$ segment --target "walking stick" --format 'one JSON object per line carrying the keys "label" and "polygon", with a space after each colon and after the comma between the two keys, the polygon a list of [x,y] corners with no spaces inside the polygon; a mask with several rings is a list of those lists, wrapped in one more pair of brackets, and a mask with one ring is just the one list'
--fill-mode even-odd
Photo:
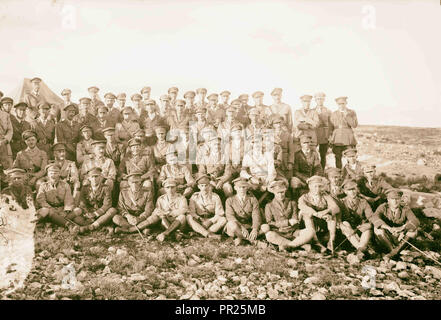
{"label": "walking stick", "polygon": [[441,266],[441,263],[433,258],[423,251],[418,248],[414,245],[409,242],[405,239],[403,239],[404,242],[408,244],[419,252],[426,256],[428,258],[433,261],[437,264]]}

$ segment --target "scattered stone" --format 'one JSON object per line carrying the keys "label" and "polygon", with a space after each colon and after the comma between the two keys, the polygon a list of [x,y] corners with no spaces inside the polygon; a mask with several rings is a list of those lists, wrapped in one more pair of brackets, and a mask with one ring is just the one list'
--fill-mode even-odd
{"label": "scattered stone", "polygon": [[311,300],[326,300],[326,296],[323,294],[319,292],[316,292],[316,293],[312,295]]}
{"label": "scattered stone", "polygon": [[239,257],[240,258],[237,258],[233,261],[237,264],[241,264],[243,261],[243,259]]}
{"label": "scattered stone", "polygon": [[291,270],[289,274],[290,276],[290,277],[294,278],[298,278],[299,277],[299,273],[298,270]]}
{"label": "scattered stone", "polygon": [[119,256],[124,256],[128,255],[128,254],[127,250],[123,249],[117,249],[116,251],[116,255]]}
{"label": "scattered stone", "polygon": [[138,274],[133,274],[131,275],[129,280],[132,281],[142,281],[146,280],[146,277],[144,275]]}
{"label": "scattered stone", "polygon": [[394,291],[395,292],[399,292],[400,290],[400,289],[399,285],[395,282],[389,282],[384,286],[383,291],[386,294],[388,294]]}
{"label": "scattered stone", "polygon": [[111,268],[110,270],[109,266],[106,266],[103,270],[102,272],[104,275],[112,273],[111,272]]}
{"label": "scattered stone", "polygon": [[33,282],[29,284],[29,287],[32,289],[40,289],[42,288],[42,284],[38,282]]}
{"label": "scattered stone", "polygon": [[189,266],[194,266],[198,265],[198,262],[193,259],[189,259],[187,263]]}
{"label": "scattered stone", "polygon": [[426,273],[430,273],[433,277],[437,279],[441,279],[441,269],[431,266],[426,266],[424,270]]}
{"label": "scattered stone", "polygon": [[111,253],[116,253],[117,249],[115,247],[111,246],[108,248],[108,252]]}
{"label": "scattered stone", "polygon": [[369,293],[373,296],[382,296],[384,295],[382,291],[381,293],[381,291],[374,288],[372,288]]}
{"label": "scattered stone", "polygon": [[350,265],[358,264],[360,263],[360,259],[354,254],[352,253],[348,255],[346,259]]}
{"label": "scattered stone", "polygon": [[400,261],[395,265],[394,269],[398,271],[405,270],[407,269],[407,265],[406,262]]}
{"label": "scattered stone", "polygon": [[51,255],[47,250],[44,250],[40,252],[39,256],[45,259],[49,258]]}
{"label": "scattered stone", "polygon": [[420,166],[426,166],[427,164],[427,160],[423,158],[419,158],[417,161],[417,165]]}
{"label": "scattered stone", "polygon": [[405,271],[402,271],[398,273],[398,277],[401,279],[407,279],[409,278],[409,274]]}
{"label": "scattered stone", "polygon": [[311,277],[309,277],[304,280],[304,283],[307,284],[316,284],[320,282],[320,278],[313,276]]}

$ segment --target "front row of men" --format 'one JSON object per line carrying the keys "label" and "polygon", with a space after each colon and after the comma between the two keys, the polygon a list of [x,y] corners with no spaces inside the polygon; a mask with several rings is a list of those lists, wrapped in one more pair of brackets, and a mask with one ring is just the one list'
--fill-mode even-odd
{"label": "front row of men", "polygon": [[[384,192],[386,199],[376,204],[374,213],[368,197],[359,192],[359,182],[349,178],[339,185],[334,177],[339,169],[331,168],[328,172],[328,179],[316,175],[306,179],[307,189],[296,201],[286,196],[289,184],[285,178],[270,183],[267,189],[274,197],[261,210],[259,202],[251,191],[252,185],[244,176],[233,180],[235,193],[227,198],[224,206],[219,195],[213,191],[214,181],[207,174],[200,174],[195,182],[199,191],[192,194],[189,200],[177,188],[178,184],[174,178],[167,178],[162,182],[163,192],[154,204],[154,193],[151,187],[145,187],[144,173],[133,171],[126,176],[127,185],[120,190],[117,207],[112,207],[112,185],[108,184],[101,168],[93,167],[88,170],[79,195],[79,205],[76,207],[69,183],[60,177],[61,168],[56,162],[46,166],[47,180],[41,183],[36,197],[37,211],[41,220],[68,227],[76,233],[90,232],[108,224],[109,231],[117,233],[138,233],[149,234],[156,228],[162,230],[155,239],[162,241],[173,234],[178,239],[188,227],[204,237],[220,239],[223,232],[233,239],[236,245],[246,242],[257,243],[257,238],[264,238],[270,243],[278,246],[280,250],[301,247],[308,250],[313,244],[323,253],[329,250],[333,253],[338,230],[355,249],[361,258],[373,253],[373,248],[380,249],[390,257],[395,257],[418,232],[419,221],[408,206],[401,201],[401,193],[395,189],[389,189]],[[18,168],[8,170],[10,185],[2,193],[13,195],[19,202],[31,196],[31,189],[24,184],[26,172]],[[365,172],[369,171],[373,166],[367,166]]]}

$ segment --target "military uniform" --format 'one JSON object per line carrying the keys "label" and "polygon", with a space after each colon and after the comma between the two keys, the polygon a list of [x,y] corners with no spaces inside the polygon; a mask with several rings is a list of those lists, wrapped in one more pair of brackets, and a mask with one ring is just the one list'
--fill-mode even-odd
{"label": "military uniform", "polygon": [[363,175],[363,169],[361,163],[357,162],[353,165],[348,164],[350,163],[346,163],[342,170],[343,180],[350,179],[352,179],[358,181]]}
{"label": "military uniform", "polygon": [[112,106],[106,116],[106,119],[109,125],[115,127],[117,123],[122,121],[122,116],[121,111],[117,108]]}
{"label": "military uniform", "polygon": [[157,141],[157,142],[153,147],[153,153],[155,161],[155,162],[158,172],[160,171],[162,166],[166,165],[166,158],[165,160],[166,154],[167,152],[172,145],[171,143],[165,141],[161,142],[162,141]]}
{"label": "military uniform", "polygon": [[261,223],[261,218],[259,210],[259,205],[257,200],[254,196],[246,195],[244,199],[240,199],[237,194],[230,197],[226,200],[225,206],[225,210],[227,222],[226,229],[227,234],[231,237],[235,236],[234,231],[234,226],[243,226],[248,230],[252,229],[259,230]]}
{"label": "military uniform", "polygon": [[283,117],[284,121],[284,125],[288,131],[288,133],[292,133],[293,123],[291,107],[287,104],[282,102],[278,104],[275,103],[270,106],[269,109],[271,115],[277,115]]}
{"label": "military uniform", "polygon": [[135,172],[142,174],[141,178],[143,181],[148,179],[152,182],[154,181],[157,175],[157,171],[151,157],[146,156],[141,154],[136,155],[130,154],[126,154],[126,155],[121,162],[119,168],[119,173],[120,177],[124,180],[128,174],[129,175]]}
{"label": "military uniform", "polygon": [[81,167],[80,174],[80,179],[83,180],[84,185],[84,178],[87,172],[93,168],[98,167],[102,169],[102,175],[106,182],[105,183],[110,186],[113,191],[113,187],[116,177],[116,169],[114,164],[112,160],[106,157],[101,158],[103,159],[98,159],[93,155],[90,159],[86,159]]}
{"label": "military uniform", "polygon": [[172,111],[170,115],[169,115],[166,120],[168,127],[169,125],[170,130],[176,130],[184,126],[188,126],[190,121],[191,121],[191,118],[189,114],[182,112],[179,116],[176,111]]}
{"label": "military uniform", "polygon": [[363,177],[358,180],[358,186],[361,193],[375,210],[381,203],[385,202],[386,196],[386,190],[390,189],[393,187],[385,181],[383,177],[376,177],[369,183],[366,177]]}
{"label": "military uniform", "polygon": [[38,117],[39,113],[38,110],[38,106],[41,104],[46,102],[46,101],[42,95],[38,92],[29,92],[25,94],[24,101],[28,106],[27,115],[26,119],[30,122]]}
{"label": "military uniform", "polygon": [[299,179],[303,182],[306,182],[307,179],[315,175],[323,175],[323,170],[321,166],[319,156],[317,152],[313,150],[310,150],[309,154],[306,155],[301,149],[295,153],[294,158],[293,172],[293,176]]}
{"label": "military uniform", "polygon": [[93,141],[92,139],[86,140],[83,139],[77,144],[76,149],[76,160],[78,164],[79,168],[87,158],[88,159],[93,156],[93,148],[91,144]]}
{"label": "military uniform", "polygon": [[300,222],[298,214],[297,203],[289,198],[286,198],[282,201],[275,199],[265,205],[265,221],[270,227],[270,229],[275,231],[284,237],[291,240],[294,236],[294,232],[300,225],[292,226],[289,225],[288,220],[294,219]]}
{"label": "military uniform", "polygon": [[0,165],[5,169],[9,169],[12,165],[12,160],[13,162],[12,156],[11,143],[13,136],[13,129],[10,116],[7,112],[0,110]]}
{"label": "military uniform", "polygon": [[[181,191],[186,195],[190,195],[195,185],[195,181],[187,165],[175,164],[173,165],[169,164],[165,164],[161,169],[158,179],[158,183],[163,183],[166,179],[171,178],[175,180],[179,191],[183,190]],[[164,192],[161,188],[160,192],[161,194]]]}
{"label": "military uniform", "polygon": [[66,119],[59,122],[56,126],[57,142],[61,142],[65,144],[66,148],[66,157],[68,160],[75,161],[76,159],[76,146],[79,140],[79,133],[81,125],[76,121],[70,121]]}
{"label": "military uniform", "polygon": [[125,148],[123,144],[115,142],[111,143],[108,141],[106,144],[105,156],[108,158],[112,159],[115,165],[115,167],[119,167],[120,164],[125,154]]}
{"label": "military uniform", "polygon": [[[118,215],[126,219],[129,214],[137,218],[138,223],[142,222],[149,217],[152,213],[154,209],[153,200],[151,196],[151,193],[141,188],[138,193],[134,193],[130,188],[125,188],[120,191],[119,199],[118,204]],[[117,219],[113,219],[116,224],[120,225]]]}
{"label": "military uniform", "polygon": [[316,110],[312,109],[305,110],[304,108],[295,111],[294,116],[294,121],[293,125],[294,129],[294,138],[298,140],[301,135],[310,136],[312,139],[313,144],[317,144],[316,128],[318,127],[320,121]]}
{"label": "military uniform", "polygon": [[121,122],[116,124],[115,129],[115,135],[116,141],[117,141],[126,145],[129,140],[134,137],[134,135],[140,128],[140,126],[138,122],[134,120],[130,120],[128,121],[124,120]]}
{"label": "military uniform", "polygon": [[37,145],[39,149],[45,151],[48,157],[52,158],[51,149],[52,144],[53,146],[55,135],[55,127],[56,125],[54,119],[42,119],[40,116],[31,126],[32,130],[36,132],[38,141]]}
{"label": "military uniform", "polygon": [[12,126],[13,134],[10,145],[11,147],[13,160],[16,156],[18,152],[26,148],[26,144],[25,143],[22,139],[22,135],[24,131],[33,129],[31,127],[31,126],[29,122],[25,120],[20,120],[13,115],[10,115],[10,118]]}
{"label": "military uniform", "polygon": [[331,111],[323,106],[315,108],[317,114],[319,119],[319,123],[316,129],[317,143],[319,146],[319,151],[321,160],[321,164],[324,169],[326,165],[326,156],[329,144],[329,138],[333,130],[333,125],[330,119],[331,117]]}

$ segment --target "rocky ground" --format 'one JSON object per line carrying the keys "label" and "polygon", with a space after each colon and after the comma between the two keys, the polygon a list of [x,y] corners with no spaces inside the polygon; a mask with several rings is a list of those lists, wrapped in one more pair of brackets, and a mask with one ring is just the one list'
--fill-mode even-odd
{"label": "rocky ground", "polygon": [[[108,236],[104,230],[87,236],[74,237],[66,231],[41,224],[35,232],[35,255],[33,267],[23,287],[10,294],[0,291],[0,297],[4,299],[374,299],[441,299],[441,267],[422,253],[412,248],[403,252],[398,261],[385,260],[380,257],[360,262],[344,244],[339,249],[336,257],[326,256],[310,251],[279,252],[272,247],[246,245],[237,247],[230,240],[218,241],[196,237],[163,243],[159,243],[151,237],[143,241],[138,234],[117,236]],[[415,190],[438,190],[432,179],[439,169],[441,159],[437,144],[441,135],[441,130],[391,127],[361,127],[357,132],[360,156],[363,161],[378,164],[379,171],[383,172],[395,186],[411,186]],[[424,229],[435,240],[429,241],[422,236],[416,245],[426,254],[439,261],[441,236],[437,219],[425,217],[421,212],[416,212],[422,220]]]}

